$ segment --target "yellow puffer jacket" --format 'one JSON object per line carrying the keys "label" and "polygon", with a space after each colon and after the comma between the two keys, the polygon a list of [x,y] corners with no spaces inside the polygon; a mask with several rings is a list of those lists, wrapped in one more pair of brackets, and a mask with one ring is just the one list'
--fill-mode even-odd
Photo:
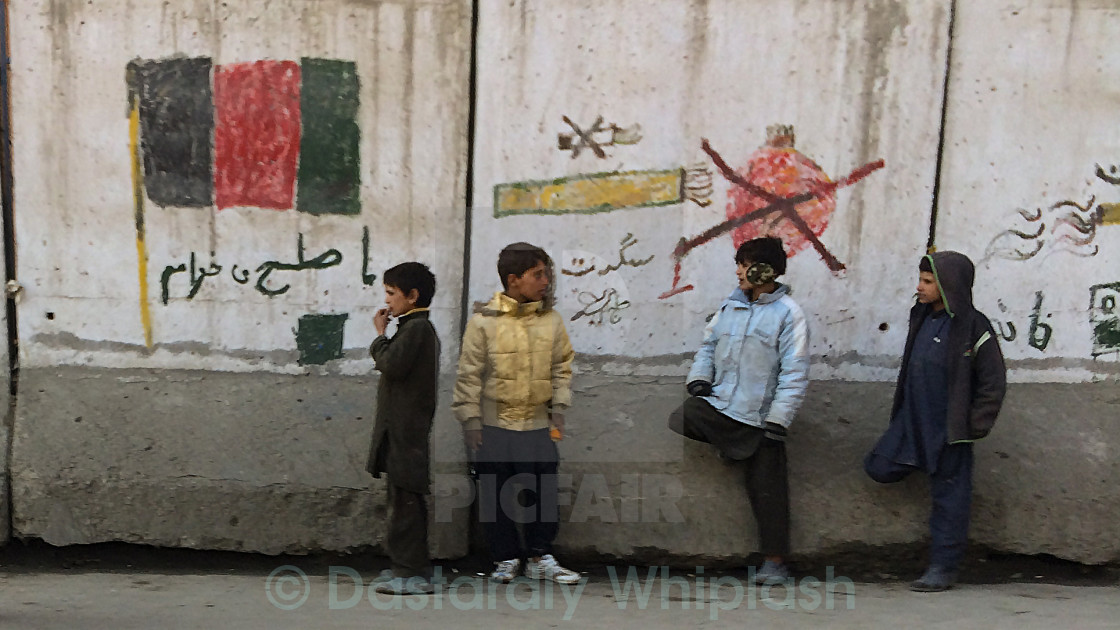
{"label": "yellow puffer jacket", "polygon": [[484,424],[506,429],[522,431],[547,428],[549,409],[563,412],[571,403],[571,369],[574,353],[560,315],[553,310],[543,310],[541,301],[522,304],[498,291],[486,306],[469,320],[463,337],[452,407],[457,419],[464,424],[464,429],[479,429]]}

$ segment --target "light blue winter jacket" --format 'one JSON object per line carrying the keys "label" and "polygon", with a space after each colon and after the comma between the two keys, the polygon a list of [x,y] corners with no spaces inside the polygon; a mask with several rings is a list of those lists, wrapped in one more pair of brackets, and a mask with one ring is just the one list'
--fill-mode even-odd
{"label": "light blue winter jacket", "polygon": [[714,395],[704,397],[716,410],[738,421],[762,428],[768,421],[788,428],[802,402],[807,388],[810,359],[808,325],[803,311],[789,296],[789,286],[780,283],[773,293],[763,294],[753,303],[739,287],[723,302],[706,327],[702,344],[694,359],[687,382],[699,380],[711,382]]}

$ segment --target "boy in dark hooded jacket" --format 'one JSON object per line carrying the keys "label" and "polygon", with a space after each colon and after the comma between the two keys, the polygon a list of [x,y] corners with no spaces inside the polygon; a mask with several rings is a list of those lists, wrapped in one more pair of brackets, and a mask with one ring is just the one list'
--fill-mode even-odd
{"label": "boy in dark hooded jacket", "polygon": [[1006,389],[1006,372],[1000,348],[988,318],[972,306],[974,267],[970,259],[959,252],[946,251],[925,255],[920,262],[917,304],[911,309],[909,330],[899,375],[889,427],[864,462],[865,471],[874,481],[893,484],[916,470],[930,475],[932,508],[929,522],[932,540],[929,566],[924,575],[910,585],[912,590],[924,592],[944,591],[955,583],[967,540],[971,500],[973,459],[972,442],[987,436],[1000,410]]}

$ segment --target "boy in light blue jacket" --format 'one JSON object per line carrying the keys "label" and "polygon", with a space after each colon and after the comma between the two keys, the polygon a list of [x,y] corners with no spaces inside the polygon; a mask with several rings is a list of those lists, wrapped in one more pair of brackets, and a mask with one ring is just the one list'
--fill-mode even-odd
{"label": "boy in light blue jacket", "polygon": [[790,577],[785,560],[790,551],[788,478],[785,445],[786,432],[802,402],[807,388],[810,358],[808,325],[803,311],[789,295],[790,287],[775,280],[786,271],[786,254],[780,239],[769,237],[744,242],[736,251],[738,286],[721,305],[708,324],[687,380],[688,399],[669,416],[669,428],[688,438],[713,444],[725,460],[746,462],[748,492],[758,528],[764,563],[752,578],[759,584],[780,584]]}

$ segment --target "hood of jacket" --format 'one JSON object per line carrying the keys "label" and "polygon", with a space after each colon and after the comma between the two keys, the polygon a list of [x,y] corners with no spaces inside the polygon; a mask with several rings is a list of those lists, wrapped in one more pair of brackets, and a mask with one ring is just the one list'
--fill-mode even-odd
{"label": "hood of jacket", "polygon": [[974,311],[972,291],[975,274],[975,269],[971,260],[963,254],[953,251],[938,251],[923,257],[929,261],[947,312],[952,317]]}

